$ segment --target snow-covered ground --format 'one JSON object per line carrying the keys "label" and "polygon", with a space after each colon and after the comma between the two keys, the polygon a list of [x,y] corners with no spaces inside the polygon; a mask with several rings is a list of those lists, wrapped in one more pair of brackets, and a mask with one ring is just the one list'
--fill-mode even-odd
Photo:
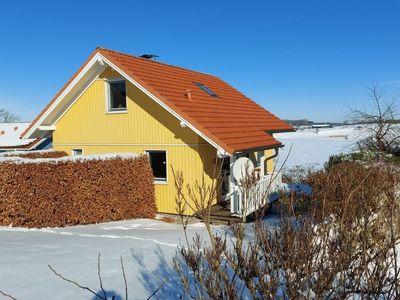
{"label": "snow-covered ground", "polygon": [[282,142],[285,146],[280,152],[277,162],[277,167],[281,166],[289,153],[285,166],[286,168],[290,168],[296,165],[300,165],[318,168],[323,167],[324,162],[328,160],[330,155],[351,151],[355,147],[357,139],[363,135],[362,129],[358,126],[344,126],[322,129],[311,129],[299,130],[296,132],[273,134],[277,139]]}
{"label": "snow-covered ground", "polygon": [[[87,286],[97,292],[101,293],[97,273],[97,256],[101,253],[101,271],[104,287],[110,296],[115,295],[115,300],[124,299],[124,289],[123,278],[120,265],[120,255],[123,259],[128,283],[129,299],[146,299],[162,285],[161,289],[156,295],[155,299],[177,299],[180,292],[179,281],[173,267],[172,260],[176,254],[179,246],[184,245],[184,237],[182,225],[174,223],[168,223],[158,220],[139,219],[133,220],[63,228],[31,229],[22,228],[0,227],[0,289],[19,299],[97,299],[88,292],[80,289],[56,277],[48,267],[49,264],[58,272],[69,279],[73,279],[83,286]],[[188,235],[190,242],[197,232],[208,242],[206,230],[203,223],[196,223],[188,225]],[[271,215],[265,219],[266,224],[272,228],[278,225],[277,215]],[[227,234],[228,241],[230,232],[228,226],[214,226],[213,230],[219,234]],[[250,236],[252,231],[250,224],[245,235]]]}
{"label": "snow-covered ground", "polygon": [[[171,224],[156,220],[139,219],[135,220],[74,227],[45,229],[29,229],[0,227],[0,290],[6,291],[18,299],[92,299],[90,293],[79,289],[55,276],[47,266],[50,265],[61,274],[95,290],[99,292],[99,286],[97,274],[97,255],[101,253],[101,268],[104,286],[113,295],[124,298],[124,287],[120,264],[120,255],[124,260],[129,289],[130,299],[145,299],[153,293],[163,282],[165,287],[157,294],[161,299],[169,298],[176,299],[178,288],[177,279],[172,268],[172,260],[177,250],[178,245],[182,244],[184,238],[181,224]],[[189,234],[193,236],[195,232],[207,236],[202,223],[189,225]],[[216,229],[223,230],[224,226]]]}

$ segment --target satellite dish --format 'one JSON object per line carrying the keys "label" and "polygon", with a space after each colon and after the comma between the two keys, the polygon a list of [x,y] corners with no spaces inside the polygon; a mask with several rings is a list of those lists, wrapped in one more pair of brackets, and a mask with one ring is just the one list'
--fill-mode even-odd
{"label": "satellite dish", "polygon": [[247,176],[253,175],[252,174],[254,170],[254,165],[252,161],[248,158],[244,157],[240,157],[242,158],[237,159],[234,164],[232,170],[233,175],[235,179],[238,183],[244,178]]}

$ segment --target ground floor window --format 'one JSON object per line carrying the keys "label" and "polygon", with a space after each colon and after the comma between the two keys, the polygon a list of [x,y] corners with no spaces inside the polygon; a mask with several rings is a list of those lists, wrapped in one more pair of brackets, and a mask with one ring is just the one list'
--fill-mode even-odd
{"label": "ground floor window", "polygon": [[148,153],[151,165],[155,179],[155,181],[162,182],[166,182],[167,180],[167,162],[166,151],[156,150],[149,150],[145,152]]}
{"label": "ground floor window", "polygon": [[72,149],[72,155],[74,156],[83,155],[83,150],[81,149]]}

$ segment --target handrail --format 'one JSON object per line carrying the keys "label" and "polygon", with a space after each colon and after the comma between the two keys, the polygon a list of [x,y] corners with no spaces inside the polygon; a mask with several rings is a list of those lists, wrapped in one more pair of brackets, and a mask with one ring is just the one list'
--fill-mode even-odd
{"label": "handrail", "polygon": [[239,186],[235,186],[233,192],[231,196],[231,214],[237,215],[245,217],[261,208],[269,203],[269,198],[270,194],[278,189],[282,182],[282,178],[280,173],[273,173],[261,177],[254,186],[249,189],[250,190],[245,191]]}

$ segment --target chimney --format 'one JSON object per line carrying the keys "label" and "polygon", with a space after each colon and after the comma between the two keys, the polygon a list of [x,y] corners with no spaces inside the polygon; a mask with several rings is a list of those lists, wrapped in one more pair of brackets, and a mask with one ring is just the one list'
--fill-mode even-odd
{"label": "chimney", "polygon": [[185,92],[185,95],[188,100],[192,100],[192,97],[191,92],[193,92],[189,89],[188,88]]}
{"label": "chimney", "polygon": [[150,54],[144,54],[139,57],[144,58],[150,60],[154,60],[159,57],[158,55]]}

